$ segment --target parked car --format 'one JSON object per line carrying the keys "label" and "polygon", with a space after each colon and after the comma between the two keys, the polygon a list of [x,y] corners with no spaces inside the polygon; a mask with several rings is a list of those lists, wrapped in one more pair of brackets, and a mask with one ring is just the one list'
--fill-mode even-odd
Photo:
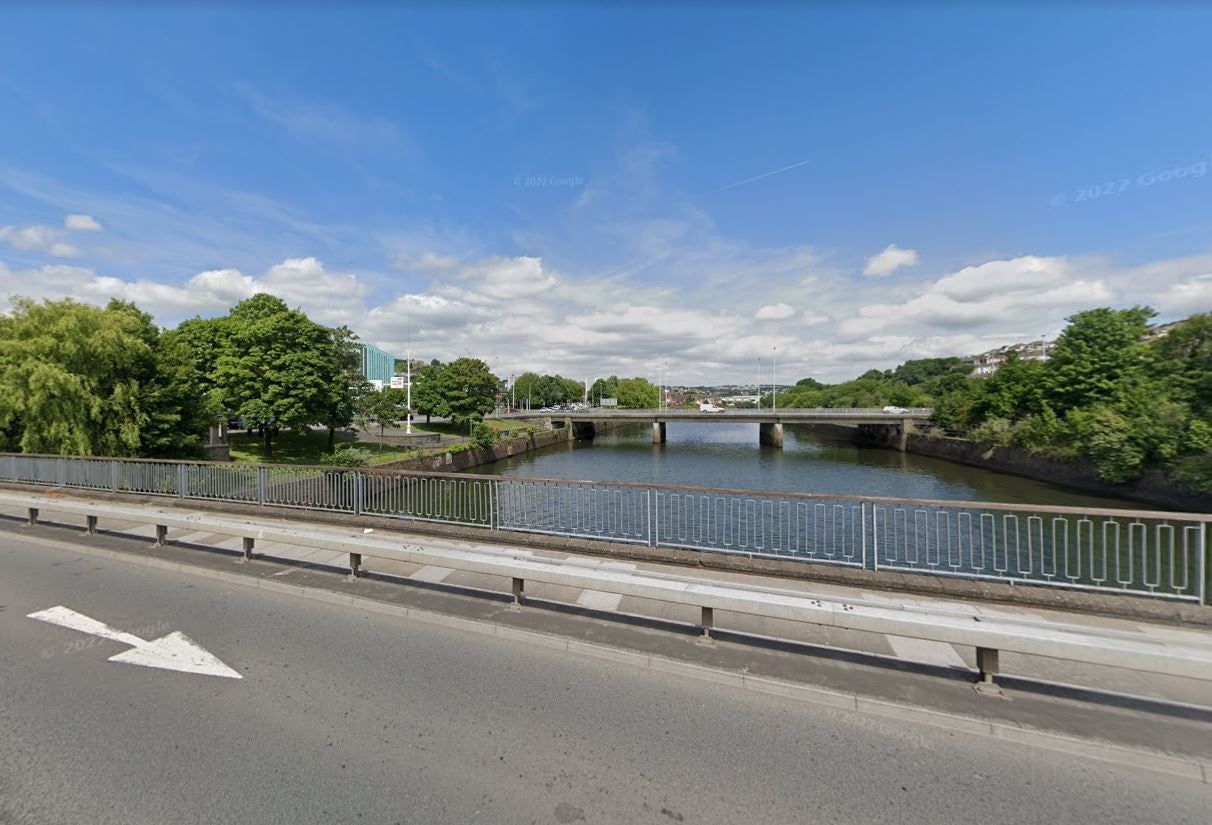
{"label": "parked car", "polygon": [[895,406],[886,406],[882,408],[882,412],[886,414],[903,414],[909,412],[906,408]]}

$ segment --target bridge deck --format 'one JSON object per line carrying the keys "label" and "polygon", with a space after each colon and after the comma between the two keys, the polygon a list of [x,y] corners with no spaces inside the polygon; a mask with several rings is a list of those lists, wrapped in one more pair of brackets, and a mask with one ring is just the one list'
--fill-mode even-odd
{"label": "bridge deck", "polygon": [[894,412],[876,408],[835,408],[767,410],[741,409],[718,412],[678,409],[619,409],[597,408],[592,410],[569,411],[534,411],[502,414],[493,417],[500,419],[519,419],[546,418],[577,421],[630,420],[639,422],[674,421],[692,421],[760,423],[853,423],[876,424],[881,423],[898,424],[903,420],[927,420],[934,411],[928,408],[908,408]]}

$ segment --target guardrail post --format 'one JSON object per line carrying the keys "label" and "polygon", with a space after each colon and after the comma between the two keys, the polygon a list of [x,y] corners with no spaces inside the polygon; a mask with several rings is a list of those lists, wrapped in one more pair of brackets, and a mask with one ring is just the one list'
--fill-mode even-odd
{"label": "guardrail post", "polygon": [[95,535],[97,531],[97,527],[98,517],[94,515],[86,515],[86,528],[85,535]]}
{"label": "guardrail post", "polygon": [[513,576],[511,586],[512,598],[513,600],[509,608],[515,610],[520,609],[525,602],[524,589],[524,579]]}
{"label": "guardrail post", "polygon": [[257,503],[262,506],[265,504],[266,496],[266,467],[263,465],[258,465],[257,469],[258,481]]}
{"label": "guardrail post", "polygon": [[36,525],[39,516],[39,512],[38,508],[32,508],[28,508],[28,516],[26,526],[32,526]]}
{"label": "guardrail post", "polygon": [[244,560],[250,560],[253,556],[255,541],[253,537],[243,537],[243,556]]}
{"label": "guardrail post", "polygon": [[353,579],[361,576],[362,554],[358,553],[350,553],[349,556],[350,575]]}
{"label": "guardrail post", "polygon": [[711,633],[714,626],[713,615],[713,608],[709,607],[701,607],[701,617],[700,626],[701,632],[700,636],[696,639],[696,643],[703,645],[714,645]]}
{"label": "guardrail post", "polygon": [[167,526],[158,524],[155,526],[156,532],[156,537],[153,546],[156,547],[164,547],[167,543]]}
{"label": "guardrail post", "polygon": [[976,652],[977,668],[979,672],[979,680],[978,687],[996,688],[995,676],[998,672],[999,658],[999,650],[991,648],[977,647]]}

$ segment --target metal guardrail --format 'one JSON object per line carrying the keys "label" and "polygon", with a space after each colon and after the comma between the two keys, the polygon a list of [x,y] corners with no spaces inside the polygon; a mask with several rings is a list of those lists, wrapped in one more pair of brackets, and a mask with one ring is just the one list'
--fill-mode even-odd
{"label": "metal guardrail", "polygon": [[85,515],[88,535],[96,533],[99,518],[155,525],[156,547],[167,545],[169,528],[243,538],[244,558],[252,558],[256,540],[348,553],[350,574],[360,576],[365,556],[509,578],[515,605],[521,608],[527,581],[611,593],[695,607],[701,611],[699,626],[704,637],[711,637],[717,610],[975,647],[980,680],[992,684],[999,669],[999,652],[1004,651],[1212,681],[1212,647],[1206,639],[1177,642],[1129,630],[1099,628],[1062,622],[971,614],[954,610],[888,605],[862,600],[835,600],[813,594],[732,584],[685,575],[586,567],[564,560],[519,556],[506,552],[445,546],[402,545],[390,538],[317,525],[295,524],[127,504],[77,500],[0,492],[0,504],[28,509],[28,524],[35,525],[44,512]]}
{"label": "metal guardrail", "polygon": [[335,512],[454,524],[496,531],[525,532],[707,552],[716,552],[861,568],[1129,594],[1208,603],[1209,527],[1212,515],[1184,513],[874,497],[660,485],[303,466],[259,465],[0,454],[0,481]]}

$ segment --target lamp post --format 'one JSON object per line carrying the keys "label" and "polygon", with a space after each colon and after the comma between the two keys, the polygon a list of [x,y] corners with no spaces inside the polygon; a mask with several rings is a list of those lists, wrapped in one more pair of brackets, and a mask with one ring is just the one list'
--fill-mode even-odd
{"label": "lamp post", "polygon": [[412,433],[411,428],[412,413],[411,398],[411,367],[412,353],[410,348],[406,355],[406,381],[407,401],[406,434],[410,435]]}

